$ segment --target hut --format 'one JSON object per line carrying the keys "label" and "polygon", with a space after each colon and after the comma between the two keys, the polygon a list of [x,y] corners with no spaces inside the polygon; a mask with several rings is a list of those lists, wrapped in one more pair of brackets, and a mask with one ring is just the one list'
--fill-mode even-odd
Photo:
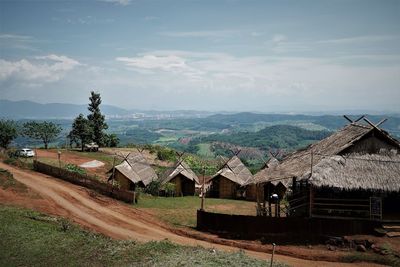
{"label": "hut", "polygon": [[378,154],[354,154],[343,156],[335,156],[324,158],[310,170],[293,185],[292,189],[295,194],[301,194],[307,197],[307,205],[293,210],[293,215],[317,217],[331,217],[362,218],[389,221],[390,220],[400,220],[400,156],[395,149],[391,151],[382,151]]}
{"label": "hut", "polygon": [[144,157],[139,153],[131,154],[120,164],[115,167],[108,172],[111,174],[108,180],[111,181],[115,181],[119,184],[121,189],[135,191],[137,186],[141,187],[145,187],[153,181],[159,180],[158,179],[157,175],[153,169],[146,161]]}
{"label": "hut", "polygon": [[[276,190],[279,186],[278,198],[283,198],[290,186],[303,186],[307,181],[300,182],[300,178],[304,177],[309,171],[323,159],[327,157],[348,155],[355,154],[377,154],[383,149],[388,151],[393,150],[400,152],[400,145],[398,141],[392,137],[385,131],[381,129],[367,120],[369,124],[364,124],[353,122],[324,139],[302,150],[297,151],[287,156],[278,164],[269,168],[265,168],[256,175],[254,181],[258,188],[257,193],[259,202],[258,207],[266,207],[265,203],[271,201],[271,191],[267,192],[273,184]],[[297,210],[307,205],[305,200],[309,196],[304,196],[302,192],[294,191],[288,196],[289,202],[288,208],[285,212],[289,215],[293,210]],[[261,214],[271,214],[270,210],[266,210],[265,212],[261,212]]]}
{"label": "hut", "polygon": [[195,188],[199,183],[199,179],[197,176],[184,161],[179,161],[171,170],[171,171],[166,174],[164,179],[162,179],[161,184],[171,183],[175,184],[175,195],[180,196],[193,196],[195,193]]}
{"label": "hut", "polygon": [[253,176],[251,173],[238,157],[236,155],[227,162],[224,165],[211,179],[211,185],[208,194],[210,197],[221,198],[229,198],[234,199],[241,198],[245,198],[245,184],[252,180]]}

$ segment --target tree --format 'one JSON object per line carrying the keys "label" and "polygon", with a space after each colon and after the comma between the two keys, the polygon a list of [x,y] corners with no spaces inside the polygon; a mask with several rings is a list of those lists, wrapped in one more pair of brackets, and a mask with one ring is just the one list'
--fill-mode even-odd
{"label": "tree", "polygon": [[24,129],[23,134],[28,137],[39,140],[43,141],[46,150],[48,148],[48,144],[56,139],[60,133],[62,129],[60,126],[52,122],[45,122],[47,121],[40,122],[33,121],[25,123],[24,123],[23,127]]}
{"label": "tree", "polygon": [[105,122],[105,117],[101,113],[100,109],[101,99],[100,94],[96,94],[93,90],[89,99],[90,101],[88,109],[91,113],[87,117],[91,125],[92,131],[92,140],[98,144],[99,146],[104,145],[104,134],[103,130],[107,129],[109,127],[108,126]]}
{"label": "tree", "polygon": [[120,141],[120,140],[117,136],[116,134],[105,134],[104,137],[105,140],[104,143],[107,147],[117,147]]}
{"label": "tree", "polygon": [[0,146],[6,149],[12,141],[14,139],[18,136],[17,130],[14,122],[9,120],[0,120]]}
{"label": "tree", "polygon": [[82,152],[84,148],[84,144],[92,141],[92,134],[93,136],[91,125],[88,119],[85,118],[83,114],[79,114],[79,115],[74,121],[72,125],[72,129],[69,134],[68,137],[70,138],[71,142],[75,142],[76,144],[80,144],[81,146]]}

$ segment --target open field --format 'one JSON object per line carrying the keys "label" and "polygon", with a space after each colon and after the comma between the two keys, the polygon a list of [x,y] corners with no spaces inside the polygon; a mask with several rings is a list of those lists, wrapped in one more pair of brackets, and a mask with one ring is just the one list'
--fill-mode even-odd
{"label": "open field", "polygon": [[[232,253],[227,253],[199,247],[188,247],[176,245],[168,241],[141,243],[129,240],[125,241],[111,239],[102,235],[87,231],[65,219],[51,216],[30,210],[0,205],[0,248],[0,266],[41,266],[45,264],[49,266],[160,266],[265,266],[268,262],[247,257],[242,252]],[[287,266],[277,262],[274,266]]]}
{"label": "open field", "polygon": [[[198,196],[175,197],[156,197],[145,195],[141,195],[137,207],[146,211],[154,215],[163,221],[171,224],[177,226],[192,227],[196,227],[196,212],[200,207],[201,200]],[[256,211],[255,204],[254,202],[236,200],[222,199],[217,199],[205,198],[205,206],[206,210],[210,211],[230,214],[251,215],[255,215]]]}

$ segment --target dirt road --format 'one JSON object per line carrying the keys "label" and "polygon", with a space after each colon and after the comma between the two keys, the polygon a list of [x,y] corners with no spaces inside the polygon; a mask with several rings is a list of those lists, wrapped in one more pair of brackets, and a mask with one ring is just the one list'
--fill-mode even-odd
{"label": "dirt road", "polygon": [[[133,239],[144,242],[154,240],[160,240],[167,239],[175,243],[183,245],[210,247],[226,251],[237,251],[239,248],[216,244],[178,235],[162,227],[160,222],[148,214],[123,203],[98,195],[84,188],[36,172],[18,169],[0,162],[0,168],[6,169],[13,173],[15,179],[31,188],[43,197],[49,204],[48,211],[52,214],[66,217],[86,227],[114,238],[123,239]],[[355,266],[351,264],[334,263],[321,261],[310,261],[282,255],[276,255],[275,258],[279,261],[287,263],[292,266]],[[251,251],[245,251],[250,255],[260,258],[266,259],[270,258],[270,254]],[[378,265],[361,264],[357,264],[360,266],[376,266]],[[41,211],[46,212],[46,208],[41,207]]]}

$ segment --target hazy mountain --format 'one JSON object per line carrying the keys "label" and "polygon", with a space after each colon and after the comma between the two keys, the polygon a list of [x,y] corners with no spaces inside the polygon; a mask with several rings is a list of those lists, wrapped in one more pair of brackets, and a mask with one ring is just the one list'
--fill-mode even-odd
{"label": "hazy mountain", "polygon": [[[30,101],[18,101],[0,100],[0,118],[23,119],[34,119],[57,118],[72,118],[76,117],[79,113],[88,114],[87,105],[68,104],[62,103],[56,103],[42,104]],[[109,105],[102,104],[101,109],[103,113],[108,116],[129,114],[129,111],[124,109]]]}

